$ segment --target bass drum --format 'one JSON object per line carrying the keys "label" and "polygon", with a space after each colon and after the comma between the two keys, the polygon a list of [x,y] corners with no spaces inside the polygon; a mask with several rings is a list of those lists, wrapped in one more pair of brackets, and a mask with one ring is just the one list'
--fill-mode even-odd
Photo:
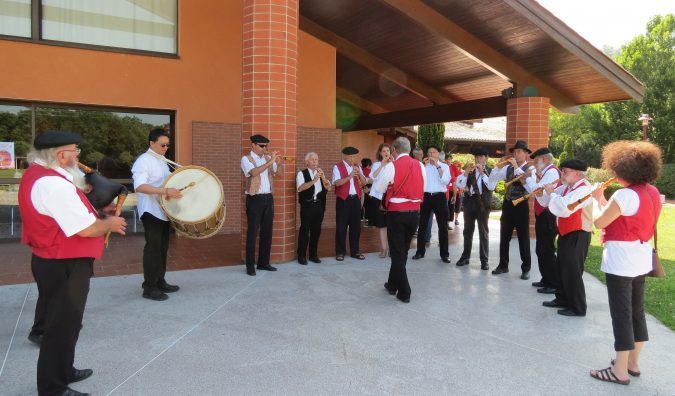
{"label": "bass drum", "polygon": [[178,234],[192,239],[204,239],[215,235],[224,225],[226,209],[224,203],[224,194],[222,184],[213,172],[203,167],[192,165],[179,167],[165,180],[163,187],[181,190],[182,198],[176,199],[167,199],[163,194],[160,199],[160,205]]}

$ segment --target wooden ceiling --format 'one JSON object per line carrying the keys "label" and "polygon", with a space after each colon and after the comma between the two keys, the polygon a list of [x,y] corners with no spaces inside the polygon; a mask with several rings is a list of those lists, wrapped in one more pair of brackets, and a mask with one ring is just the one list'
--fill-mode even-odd
{"label": "wooden ceiling", "polygon": [[[533,0],[300,0],[300,29],[337,48],[337,98],[358,107],[366,114],[401,113],[414,117],[410,110],[434,107],[448,109],[447,105],[470,101],[480,105],[480,99],[498,98],[504,89],[514,87],[517,95],[534,93],[551,98],[552,105],[564,111],[572,111],[576,105],[629,99],[641,100],[645,90],[640,82]],[[401,119],[402,125],[411,125],[410,119]]]}

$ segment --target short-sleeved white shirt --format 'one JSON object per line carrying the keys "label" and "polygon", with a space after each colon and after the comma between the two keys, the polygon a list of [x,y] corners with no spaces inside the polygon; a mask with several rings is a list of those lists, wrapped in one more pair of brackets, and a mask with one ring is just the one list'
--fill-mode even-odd
{"label": "short-sleeved white shirt", "polygon": [[[652,270],[652,245],[650,241],[642,243],[638,240],[634,241],[609,241],[605,242],[604,247],[601,268],[603,272],[620,276],[629,277],[634,277],[646,274]],[[634,191],[628,188],[623,188],[615,192],[608,203],[608,206],[613,201],[617,203],[623,216],[632,216],[636,214],[639,208],[640,202],[639,195]]]}
{"label": "short-sleeved white shirt", "polygon": [[[42,177],[35,182],[31,190],[31,201],[36,211],[41,214],[47,216],[52,217],[67,237],[71,237],[92,225],[97,219],[95,215],[89,212],[89,210],[80,198],[77,192],[76,187],[72,182],[73,178],[69,172],[62,168],[58,168],[54,171],[65,177],[55,176],[48,176]],[[45,164],[36,160],[36,164],[44,166]]]}
{"label": "short-sleeved white shirt", "polygon": [[[140,155],[133,165],[131,170],[135,189],[144,184],[147,184],[153,187],[159,188],[163,185],[164,181],[170,174],[170,169],[167,163],[158,158],[159,155],[149,151]],[[142,216],[146,212],[163,221],[169,221],[161,208],[159,201],[159,195],[136,192],[138,216]]]}

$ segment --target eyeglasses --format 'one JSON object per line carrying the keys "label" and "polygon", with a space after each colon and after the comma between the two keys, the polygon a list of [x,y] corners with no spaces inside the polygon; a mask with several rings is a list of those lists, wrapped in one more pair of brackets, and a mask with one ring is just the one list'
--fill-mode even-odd
{"label": "eyeglasses", "polygon": [[161,144],[160,146],[163,148],[169,148],[170,146],[170,144]]}
{"label": "eyeglasses", "polygon": [[267,144],[258,144],[256,143],[257,146],[262,148],[266,148],[267,146]]}
{"label": "eyeglasses", "polygon": [[75,148],[77,149],[69,149],[59,150],[58,153],[63,152],[75,152],[77,156],[78,155],[81,153],[81,149],[79,148]]}

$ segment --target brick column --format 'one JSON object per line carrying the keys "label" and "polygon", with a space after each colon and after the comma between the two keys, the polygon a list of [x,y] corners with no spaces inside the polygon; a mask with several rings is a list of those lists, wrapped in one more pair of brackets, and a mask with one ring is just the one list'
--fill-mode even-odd
{"label": "brick column", "polygon": [[[527,142],[530,149],[534,151],[542,147],[547,147],[549,143],[549,122],[548,113],[550,105],[549,98],[537,97],[520,97],[507,100],[507,115],[506,144],[507,150],[515,144],[516,140],[523,140]],[[534,237],[534,219],[533,200],[530,200],[530,235]]]}
{"label": "brick column", "polygon": [[[258,133],[265,135],[271,140],[270,148],[281,152],[283,156],[295,157],[297,143],[296,126],[296,100],[298,29],[298,0],[243,0],[243,57],[242,94],[243,112],[242,147],[245,154],[250,148],[250,135]],[[274,181],[274,192],[275,210],[271,262],[291,261],[295,256],[296,246],[295,223],[295,165],[290,163],[282,168],[282,172]],[[243,215],[242,228],[242,258],[244,258],[246,223]]]}

